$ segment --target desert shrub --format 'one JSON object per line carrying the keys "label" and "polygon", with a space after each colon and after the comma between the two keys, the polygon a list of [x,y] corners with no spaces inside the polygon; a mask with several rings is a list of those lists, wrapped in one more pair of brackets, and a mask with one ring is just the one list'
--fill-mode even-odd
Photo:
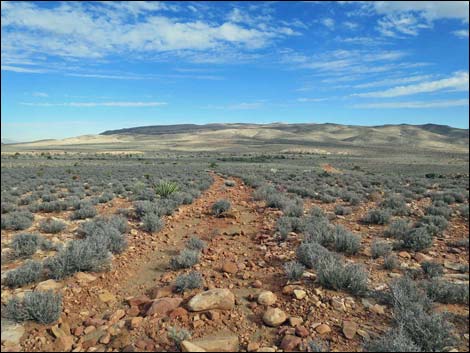
{"label": "desert shrub", "polygon": [[421,267],[425,275],[430,278],[433,278],[442,276],[444,272],[443,266],[441,264],[434,262],[426,261],[422,263],[421,262]]}
{"label": "desert shrub", "polygon": [[452,325],[445,320],[443,315],[431,312],[432,305],[430,300],[424,291],[420,290],[411,278],[403,277],[395,281],[391,282],[390,287],[391,302],[393,306],[393,317],[396,327],[401,329],[421,351],[442,351],[444,348],[453,344]]}
{"label": "desert shrub", "polygon": [[230,209],[231,205],[229,201],[224,199],[222,199],[217,201],[212,205],[212,207],[211,208],[214,215],[218,217],[219,217]]}
{"label": "desert shrub", "polygon": [[55,219],[48,219],[41,222],[39,227],[42,232],[54,234],[58,233],[62,231],[66,228],[66,226],[65,222]]}
{"label": "desert shrub", "polygon": [[13,251],[13,257],[27,257],[33,255],[41,244],[44,238],[36,234],[23,233],[15,236],[10,243],[10,247]]}
{"label": "desert shrub", "polygon": [[414,343],[414,342],[406,333],[402,328],[398,328],[391,330],[384,335],[376,339],[369,341],[365,346],[365,350],[368,352],[421,352],[421,348]]}
{"label": "desert shrub", "polygon": [[373,209],[368,212],[368,214],[363,218],[363,222],[369,224],[376,224],[383,225],[388,223],[390,219],[391,215],[389,210],[387,209]]}
{"label": "desert shrub", "polygon": [[308,268],[315,269],[317,266],[320,259],[327,257],[334,257],[334,255],[325,248],[316,242],[303,242],[297,249],[296,254],[298,261],[302,264]]}
{"label": "desert shrub", "polygon": [[396,255],[392,253],[390,253],[384,257],[384,268],[388,270],[392,270],[396,268],[398,268],[399,264],[400,264],[398,259]]}
{"label": "desert shrub", "polygon": [[278,192],[277,191],[274,193],[268,194],[265,199],[267,208],[268,207],[280,209],[281,209],[285,208],[289,201],[288,199]]}
{"label": "desert shrub", "polygon": [[96,216],[97,215],[97,211],[95,207],[90,203],[87,202],[80,206],[80,208],[76,210],[72,213],[71,217],[73,220],[82,219],[92,218]]}
{"label": "desert shrub", "polygon": [[186,248],[192,250],[196,250],[201,251],[206,248],[207,245],[205,241],[202,240],[196,236],[192,236],[187,242],[186,244]]}
{"label": "desert shrub", "polygon": [[171,340],[179,347],[181,343],[182,342],[191,338],[191,334],[186,330],[182,328],[174,327],[169,327],[168,330],[168,338]]}
{"label": "desert shrub", "polygon": [[199,262],[200,252],[196,250],[186,249],[185,249],[177,256],[173,257],[170,261],[170,266],[174,269],[180,269],[189,268]]}
{"label": "desert shrub", "polygon": [[142,218],[142,229],[149,232],[157,232],[162,229],[164,225],[164,221],[156,214],[152,213],[147,213],[149,214],[145,214]]}
{"label": "desert shrub", "polygon": [[336,215],[348,215],[352,213],[352,209],[350,207],[340,206],[342,205],[338,205],[336,206],[334,211]]}
{"label": "desert shrub", "polygon": [[175,292],[180,293],[184,292],[186,290],[201,288],[203,284],[203,280],[201,274],[198,272],[194,271],[192,272],[191,272],[186,275],[180,275],[176,278],[175,285]]}
{"label": "desert shrub", "polygon": [[410,223],[402,219],[399,219],[392,221],[388,228],[384,233],[385,236],[394,238],[399,239],[403,238],[411,229],[411,227]]}
{"label": "desert shrub", "polygon": [[329,245],[333,242],[332,235],[332,229],[328,222],[326,218],[315,217],[311,217],[306,220],[304,232],[304,240],[308,242],[317,242],[323,245]]}
{"label": "desert shrub", "polygon": [[335,251],[344,253],[350,255],[356,254],[359,250],[361,246],[360,236],[355,235],[344,228],[344,227],[337,225],[334,229],[332,233],[333,241],[333,248]]}
{"label": "desert shrub", "polygon": [[161,197],[165,198],[169,197],[172,193],[179,191],[179,187],[176,183],[168,181],[161,181],[156,185],[155,186],[155,192],[156,194],[161,196]]}
{"label": "desert shrub", "polygon": [[371,245],[371,253],[373,258],[375,259],[390,254],[392,250],[392,245],[386,242],[374,240]]}
{"label": "desert shrub", "polygon": [[468,304],[469,298],[469,288],[467,284],[454,283],[435,279],[424,282],[424,287],[428,296],[431,300],[446,304]]}
{"label": "desert shrub", "polygon": [[113,193],[109,192],[104,192],[99,196],[98,201],[100,203],[105,203],[111,201],[114,197]]}
{"label": "desert shrub", "polygon": [[296,198],[285,203],[282,208],[283,212],[284,215],[290,217],[299,217],[303,216],[303,202],[300,198]]}
{"label": "desert shrub", "polygon": [[324,212],[321,208],[317,206],[313,206],[310,210],[308,216],[312,219],[316,220],[321,219],[326,219],[326,216]]}
{"label": "desert shrub", "polygon": [[468,249],[469,249],[469,240],[467,237],[466,239],[462,239],[450,242],[449,243],[448,245],[452,247],[462,247]]}
{"label": "desert shrub", "polygon": [[433,238],[428,229],[424,227],[412,228],[403,238],[400,239],[400,240],[395,246],[402,249],[408,249],[414,251],[421,251],[431,247],[433,242]]}
{"label": "desert shrub", "polygon": [[29,320],[35,321],[41,324],[51,324],[55,322],[59,319],[62,309],[62,297],[60,294],[56,294],[51,291],[43,292],[38,291],[26,293],[23,300],[14,297],[6,304],[4,317],[19,322]]}
{"label": "desert shrub", "polygon": [[362,266],[357,264],[342,264],[339,259],[329,256],[320,257],[316,267],[317,273],[317,281],[323,286],[328,289],[341,290],[357,295],[365,294],[367,290],[367,274]]}
{"label": "desert shrub", "polygon": [[275,194],[277,193],[275,187],[269,184],[264,184],[256,189],[253,194],[253,196],[255,199],[256,200],[264,200],[266,199],[268,195]]}
{"label": "desert shrub", "polygon": [[459,214],[464,218],[467,220],[469,219],[469,205],[460,205],[458,208]]}
{"label": "desert shrub", "polygon": [[329,346],[324,343],[318,340],[314,340],[310,339],[307,342],[307,352],[329,352]]}
{"label": "desert shrub", "polygon": [[328,194],[323,194],[319,195],[319,200],[323,202],[324,203],[332,203],[336,202],[336,197],[333,196]]}
{"label": "desert shrub", "polygon": [[297,281],[301,279],[303,274],[305,270],[305,266],[300,263],[296,261],[291,261],[284,264],[284,269],[286,276],[287,277],[289,281]]}
{"label": "desert shrub", "polygon": [[425,210],[427,215],[441,216],[447,219],[451,218],[452,213],[452,209],[446,205],[440,205],[435,202]]}
{"label": "desert shrub", "polygon": [[224,185],[228,187],[232,187],[236,185],[235,181],[233,180],[225,180],[224,183]]}
{"label": "desert shrub", "polygon": [[51,201],[49,202],[45,202],[41,204],[38,205],[38,211],[41,211],[46,213],[59,212],[66,209],[68,205],[64,202],[60,201]]}
{"label": "desert shrub", "polygon": [[41,262],[36,261],[28,260],[21,266],[10,271],[6,272],[4,280],[5,285],[12,288],[21,287],[25,285],[39,281],[42,275],[43,267]]}
{"label": "desert shrub", "polygon": [[393,215],[407,215],[409,214],[409,210],[403,197],[399,195],[392,195],[382,201],[383,202],[379,205],[383,208],[389,209]]}
{"label": "desert shrub", "polygon": [[157,203],[146,200],[144,201],[138,201],[134,202],[134,207],[137,217],[141,218],[147,214],[152,214],[161,215],[161,209],[159,208]]}
{"label": "desert shrub", "polygon": [[429,216],[429,215],[421,218],[417,224],[417,226],[422,227],[426,227],[428,230],[430,234],[435,235],[439,234],[441,232],[446,229],[448,225],[448,221],[442,216]]}
{"label": "desert shrub", "polygon": [[100,244],[113,253],[121,253],[127,246],[127,240],[123,231],[127,231],[127,220],[126,220],[119,216],[111,216],[113,217],[106,218],[102,217],[91,221],[85,222],[79,229],[80,233],[90,240]]}
{"label": "desert shrub", "polygon": [[47,277],[55,279],[62,279],[77,272],[84,271],[91,271],[96,272],[104,270],[108,268],[110,264],[110,253],[105,242],[100,242],[98,238],[93,236],[83,239],[73,240],[67,243],[66,247],[62,249],[54,256],[48,258],[43,262]]}
{"label": "desert shrub", "polygon": [[16,205],[13,203],[7,202],[3,202],[2,200],[1,205],[1,214],[4,214],[12,212],[16,210]]}
{"label": "desert shrub", "polygon": [[276,225],[276,229],[279,234],[281,238],[285,240],[290,232],[299,232],[303,231],[304,226],[303,221],[303,219],[299,217],[292,217],[282,216],[277,220]]}
{"label": "desert shrub", "polygon": [[24,211],[20,211],[16,212],[12,212],[1,216],[1,229],[14,230],[23,230],[29,228],[32,224],[34,219],[34,215],[30,212]]}

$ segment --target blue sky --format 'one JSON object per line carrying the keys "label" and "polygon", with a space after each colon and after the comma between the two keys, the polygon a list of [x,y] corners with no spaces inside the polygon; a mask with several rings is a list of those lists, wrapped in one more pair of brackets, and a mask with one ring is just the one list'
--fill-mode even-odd
{"label": "blue sky", "polygon": [[469,74],[469,2],[314,2],[7,2],[3,1],[1,9],[1,110],[2,138],[24,141],[48,138],[62,138],[133,126],[187,123],[238,122],[264,123],[273,122],[329,122],[354,125],[409,124],[435,123],[468,128]]}

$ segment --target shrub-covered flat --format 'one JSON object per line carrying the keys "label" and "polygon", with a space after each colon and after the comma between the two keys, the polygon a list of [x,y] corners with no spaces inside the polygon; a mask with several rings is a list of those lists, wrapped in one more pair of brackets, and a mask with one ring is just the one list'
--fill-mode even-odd
{"label": "shrub-covered flat", "polygon": [[468,350],[468,287],[469,265],[468,217],[469,193],[468,164],[447,166],[421,163],[406,165],[382,162],[381,168],[369,168],[369,157],[320,156],[312,154],[247,154],[238,157],[208,153],[155,155],[35,154],[2,155],[1,205],[2,219],[2,350],[33,351],[175,351],[209,347],[249,351],[329,351],[417,351]]}

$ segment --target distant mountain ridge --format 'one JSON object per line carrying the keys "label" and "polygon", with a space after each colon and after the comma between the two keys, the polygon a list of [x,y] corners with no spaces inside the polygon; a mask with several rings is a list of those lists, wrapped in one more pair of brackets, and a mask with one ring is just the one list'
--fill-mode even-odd
{"label": "distant mountain ridge", "polygon": [[105,131],[98,135],[85,135],[59,140],[40,141],[11,145],[3,145],[2,150],[12,150],[16,147],[23,150],[91,150],[148,151],[209,151],[232,152],[287,152],[294,151],[320,153],[350,153],[354,150],[372,151],[376,149],[387,150],[397,149],[406,153],[410,151],[429,150],[440,152],[455,152],[468,154],[469,140],[469,130],[434,124],[414,125],[403,124],[397,125],[363,126],[345,125],[329,123],[320,124],[312,123],[301,123],[295,124],[281,123],[261,124],[239,123],[214,123],[205,125],[189,124],[144,126]]}

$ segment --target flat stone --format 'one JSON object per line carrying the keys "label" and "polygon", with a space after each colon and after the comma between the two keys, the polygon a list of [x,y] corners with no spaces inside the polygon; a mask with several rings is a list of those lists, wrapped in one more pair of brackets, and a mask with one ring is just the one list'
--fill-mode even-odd
{"label": "flat stone", "polygon": [[152,300],[147,296],[145,295],[142,295],[128,299],[127,300],[129,306],[138,306],[149,303]]}
{"label": "flat stone", "polygon": [[125,311],[122,309],[118,309],[117,311],[110,316],[109,320],[111,324],[117,323],[119,320],[125,316]]}
{"label": "flat stone", "polygon": [[299,337],[291,335],[285,335],[281,343],[280,348],[284,351],[295,351],[298,346],[300,345],[302,340]]}
{"label": "flat stone", "polygon": [[382,315],[386,314],[385,313],[385,306],[379,305],[380,304],[376,304],[372,306],[371,305],[370,309],[372,312]]}
{"label": "flat stone", "polygon": [[104,291],[98,295],[100,301],[105,303],[114,302],[116,301],[116,297],[108,291],[106,290]]}
{"label": "flat stone", "polygon": [[407,259],[411,259],[411,255],[408,252],[404,251],[400,251],[398,254],[399,257]]}
{"label": "flat stone", "polygon": [[55,342],[56,347],[60,350],[59,351],[65,352],[73,350],[72,349],[73,341],[73,337],[71,336],[64,336],[57,338],[57,340]]}
{"label": "flat stone", "polygon": [[344,321],[343,324],[343,333],[347,339],[353,339],[358,329],[358,325],[354,322],[350,321]]}
{"label": "flat stone", "polygon": [[273,292],[269,291],[263,291],[258,295],[257,302],[261,305],[265,305],[269,306],[274,304],[276,302],[277,298],[275,294]]}
{"label": "flat stone", "polygon": [[7,320],[2,319],[1,322],[1,342],[5,344],[6,345],[15,345],[19,344],[20,340],[23,335],[25,331],[24,327],[23,326]]}
{"label": "flat stone", "polygon": [[238,267],[236,263],[229,261],[225,261],[222,266],[222,271],[227,273],[234,274],[238,272]]}
{"label": "flat stone", "polygon": [[192,298],[188,303],[187,306],[189,310],[194,312],[217,309],[220,310],[230,310],[234,308],[235,302],[235,296],[230,290],[226,289],[213,289],[198,294]]}
{"label": "flat stone", "polygon": [[181,298],[160,298],[162,299],[157,299],[155,300],[147,311],[145,315],[148,316],[156,315],[161,316],[165,316],[169,314],[170,312],[174,310],[181,304],[182,300]]}
{"label": "flat stone", "polygon": [[303,319],[300,317],[289,317],[289,322],[290,326],[295,327],[301,325],[303,323]]}
{"label": "flat stone", "polygon": [[306,291],[302,290],[295,289],[293,292],[295,297],[297,298],[295,299],[301,300],[305,298],[307,294]]}
{"label": "flat stone", "polygon": [[287,316],[283,310],[276,308],[268,308],[264,314],[263,317],[263,322],[267,325],[272,327],[276,327],[282,324],[287,320]]}
{"label": "flat stone", "polygon": [[135,329],[141,326],[143,319],[143,317],[133,317],[130,321],[130,327],[131,329]]}
{"label": "flat stone", "polygon": [[36,291],[47,291],[51,290],[53,291],[57,291],[63,288],[64,286],[64,284],[51,279],[44,281],[37,284],[35,288]]}
{"label": "flat stone", "polygon": [[180,345],[181,351],[184,352],[207,352],[204,349],[188,341],[182,341]]}
{"label": "flat stone", "polygon": [[227,332],[228,333],[220,333],[209,336],[191,341],[192,343],[208,352],[235,352],[239,351],[239,341],[238,337],[232,334]]}
{"label": "flat stone", "polygon": [[56,325],[55,325],[51,327],[51,331],[56,339],[62,337],[67,336],[63,330],[61,329]]}
{"label": "flat stone", "polygon": [[331,329],[329,325],[325,324],[321,324],[315,328],[315,331],[320,334],[325,334],[331,332]]}
{"label": "flat stone", "polygon": [[83,283],[88,283],[96,280],[96,276],[94,276],[88,273],[82,272],[78,272],[74,275],[78,282]]}
{"label": "flat stone", "polygon": [[456,263],[452,262],[446,260],[445,262],[444,260],[444,267],[448,269],[454,270],[455,271],[459,271],[462,265],[460,263]]}

